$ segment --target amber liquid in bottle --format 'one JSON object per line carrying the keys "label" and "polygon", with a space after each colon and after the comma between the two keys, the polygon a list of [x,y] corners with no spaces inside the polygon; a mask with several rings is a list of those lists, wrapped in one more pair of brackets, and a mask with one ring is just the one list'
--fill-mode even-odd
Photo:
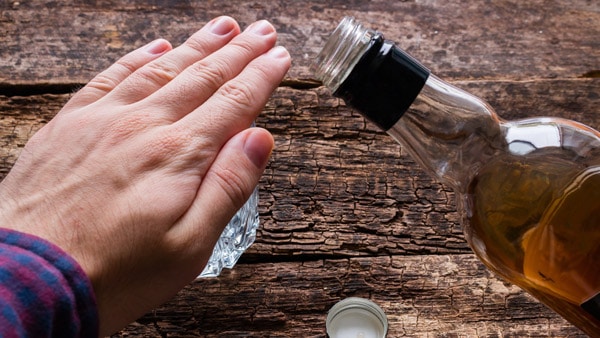
{"label": "amber liquid in bottle", "polygon": [[333,33],[317,59],[315,73],[334,93],[393,137],[425,169],[456,192],[458,209],[461,214],[465,237],[476,254],[487,267],[505,279],[521,287],[588,334],[594,336],[600,336],[600,268],[598,262],[600,255],[600,132],[573,121],[557,118],[534,118],[516,121],[504,121],[483,101],[437,78],[416,61],[377,32],[363,28],[351,18],[345,18]]}
{"label": "amber liquid in bottle", "polygon": [[530,293],[589,334],[600,332],[600,315],[597,296],[600,291],[600,270],[597,265],[600,252],[600,173],[600,166],[576,165],[572,160],[574,156],[569,150],[543,149],[523,156],[506,155],[493,160],[479,171],[469,186],[465,197],[470,205],[470,214],[467,219],[470,225],[469,241],[474,248],[481,246],[483,250],[475,249],[476,253],[489,268]]}

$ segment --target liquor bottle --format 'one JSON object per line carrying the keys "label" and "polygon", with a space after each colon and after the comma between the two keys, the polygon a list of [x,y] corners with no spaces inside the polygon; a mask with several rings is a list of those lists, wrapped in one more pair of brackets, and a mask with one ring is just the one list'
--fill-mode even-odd
{"label": "liquor bottle", "polygon": [[500,119],[490,106],[480,99],[438,78],[417,61],[378,32],[365,28],[348,16],[338,25],[314,63],[314,73],[333,93],[389,134],[424,168],[440,181],[454,190],[466,240],[479,259],[493,272],[525,290],[591,336],[600,336],[600,170],[600,133],[585,125],[566,119],[542,117],[511,121]]}

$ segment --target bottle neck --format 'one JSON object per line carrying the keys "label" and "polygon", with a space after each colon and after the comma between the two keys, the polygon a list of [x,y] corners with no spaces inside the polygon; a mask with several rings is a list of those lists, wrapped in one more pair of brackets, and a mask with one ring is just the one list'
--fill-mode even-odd
{"label": "bottle neck", "polygon": [[316,59],[315,76],[333,91],[335,96],[343,99],[350,106],[356,109],[382,129],[387,130],[393,126],[410,106],[423,87],[429,75],[429,71],[417,61],[402,50],[396,47],[393,42],[385,40],[382,34],[365,28],[351,18],[345,17],[334,31],[323,49]]}
{"label": "bottle neck", "polygon": [[355,66],[372,45],[372,40],[376,32],[365,28],[351,17],[344,17],[340,23],[330,36],[322,50],[317,57],[312,66],[312,70],[315,74],[316,78],[323,82],[324,85],[334,92],[336,92],[341,84],[346,80],[348,76]]}
{"label": "bottle neck", "polygon": [[410,108],[399,121],[386,132],[402,145],[412,158],[442,182],[462,192],[478,169],[506,147],[506,142],[503,129],[503,123],[487,103],[472,95],[431,75]]}
{"label": "bottle neck", "polygon": [[345,18],[332,34],[326,45],[317,58],[315,75],[339,97],[397,140],[417,162],[440,180],[456,189],[462,190],[477,166],[494,153],[503,142],[500,121],[491,108],[483,101],[431,75],[427,69],[392,42],[384,40],[381,34],[364,28],[351,18]]}

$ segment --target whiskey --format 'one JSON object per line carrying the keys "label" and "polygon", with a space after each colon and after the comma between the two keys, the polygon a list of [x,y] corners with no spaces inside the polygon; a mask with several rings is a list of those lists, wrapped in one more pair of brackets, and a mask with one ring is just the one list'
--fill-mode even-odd
{"label": "whiskey", "polygon": [[345,18],[332,34],[316,61],[315,75],[339,97],[394,138],[425,170],[455,191],[466,239],[475,253],[487,267],[508,281],[521,287],[591,336],[600,336],[600,270],[596,259],[600,256],[600,132],[577,122],[558,118],[541,117],[515,121],[503,121],[484,101],[441,80],[392,42],[384,39],[381,33],[366,29],[351,18]]}
{"label": "whiskey", "polygon": [[506,155],[495,159],[482,168],[471,183],[464,198],[470,210],[464,210],[468,231],[467,238],[476,253],[486,266],[507,280],[519,286],[562,315],[589,333],[600,332],[600,314],[597,296],[600,292],[600,270],[597,265],[600,249],[600,166],[588,166],[572,161],[578,156],[569,151],[549,148],[522,156]]}

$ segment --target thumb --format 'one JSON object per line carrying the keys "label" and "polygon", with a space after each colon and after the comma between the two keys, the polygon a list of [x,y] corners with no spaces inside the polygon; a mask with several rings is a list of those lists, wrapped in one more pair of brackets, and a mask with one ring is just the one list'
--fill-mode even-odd
{"label": "thumb", "polygon": [[205,260],[208,259],[213,248],[221,233],[228,222],[249,197],[258,183],[267,163],[274,145],[273,137],[267,130],[260,128],[249,128],[237,134],[228,141],[220,151],[210,168],[206,174],[195,199],[188,211],[179,222],[178,227],[182,227],[191,249],[201,255],[206,254]]}

